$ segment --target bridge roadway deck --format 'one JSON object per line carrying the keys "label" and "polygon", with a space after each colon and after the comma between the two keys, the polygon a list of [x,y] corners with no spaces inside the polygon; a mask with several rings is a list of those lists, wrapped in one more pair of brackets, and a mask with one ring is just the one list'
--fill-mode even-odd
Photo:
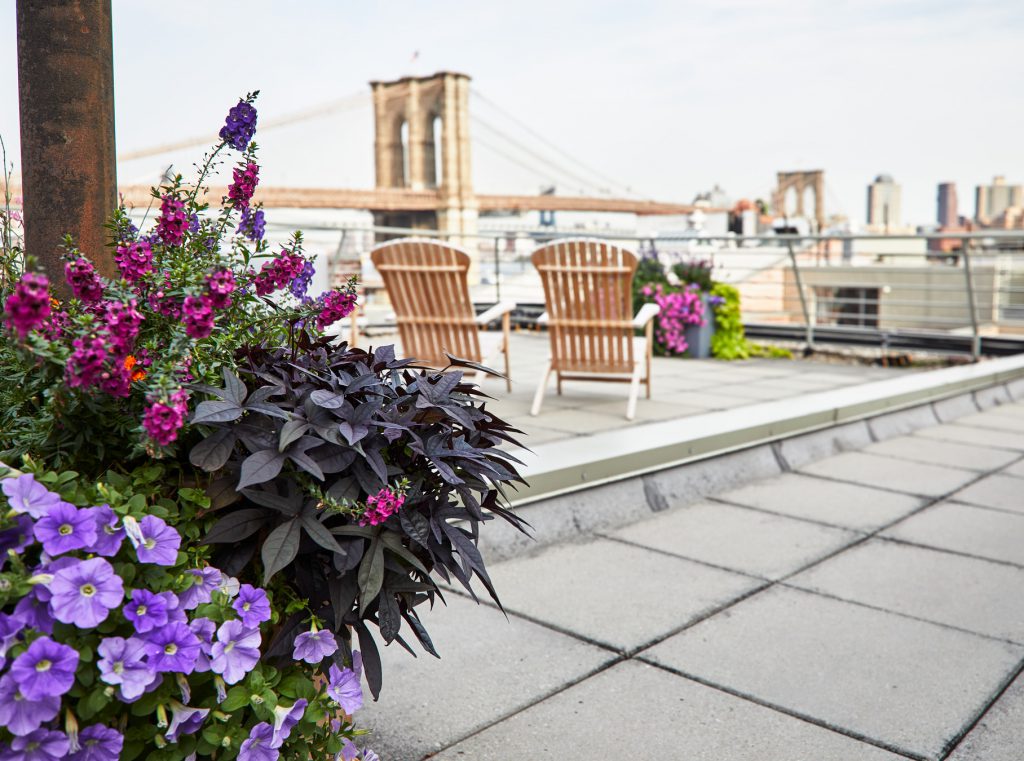
{"label": "bridge roadway deck", "polygon": [[[442,658],[413,658],[396,646],[384,649],[385,683],[381,700],[356,715],[383,759],[501,759],[619,758],[699,761],[1017,760],[1024,740],[1024,553],[1024,382],[1009,381],[777,443],[527,506],[540,542],[490,546],[491,572],[508,617],[489,604],[478,606],[457,589],[447,595],[447,608],[423,616]],[[733,414],[819,393],[863,394],[880,383],[939,379],[945,369],[920,373],[780,360],[728,364],[666,359],[657,363],[655,400],[641,403],[637,432],[661,419]],[[569,385],[548,409],[556,421],[525,415],[533,380],[530,369],[544,351],[517,336],[512,395],[486,380],[507,415],[548,446],[581,451],[603,431],[629,431],[619,417],[623,389]],[[568,522],[572,535],[550,543],[543,537],[557,521]]]}

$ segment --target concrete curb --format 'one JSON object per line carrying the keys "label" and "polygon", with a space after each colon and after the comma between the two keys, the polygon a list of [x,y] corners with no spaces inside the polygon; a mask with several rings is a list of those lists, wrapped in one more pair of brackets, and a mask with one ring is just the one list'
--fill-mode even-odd
{"label": "concrete curb", "polygon": [[1024,355],[1020,355],[962,367],[943,369],[785,400],[650,424],[578,438],[568,447],[565,441],[542,445],[526,461],[525,475],[531,486],[512,497],[516,512],[533,526],[534,539],[525,537],[498,520],[481,533],[480,547],[492,561],[517,556],[552,543],[630,523],[658,511],[685,504],[837,454],[1006,403],[1024,399]]}

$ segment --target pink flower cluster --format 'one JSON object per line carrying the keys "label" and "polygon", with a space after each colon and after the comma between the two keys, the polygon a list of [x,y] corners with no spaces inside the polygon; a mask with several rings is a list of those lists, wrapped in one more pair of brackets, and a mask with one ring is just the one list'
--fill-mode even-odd
{"label": "pink flower cluster", "polygon": [[[182,305],[180,300],[170,295],[162,288],[158,289],[149,293],[148,298],[148,302],[150,309],[160,314],[173,319],[177,319],[181,314]],[[164,288],[171,289],[171,281],[169,275],[165,275],[164,282]]]}
{"label": "pink flower cluster", "polygon": [[160,446],[166,446],[176,440],[179,431],[183,425],[188,412],[187,403],[188,398],[187,393],[183,388],[164,398],[150,398],[144,414],[142,425],[150,439]]}
{"label": "pink flower cluster", "polygon": [[144,318],[137,308],[137,302],[133,299],[128,302],[106,301],[98,314],[102,322],[99,331],[89,336],[75,339],[72,343],[73,350],[65,366],[65,378],[69,387],[86,387],[97,386],[112,396],[125,397],[129,395],[132,378],[132,364],[128,360]]}
{"label": "pink flower cluster", "polygon": [[352,292],[335,290],[328,293],[322,299],[322,309],[317,316],[317,327],[322,330],[326,327],[351,314],[356,304],[356,295]]}
{"label": "pink flower cluster", "polygon": [[190,223],[189,216],[185,214],[185,203],[173,195],[167,195],[162,198],[161,209],[161,215],[157,223],[157,232],[163,242],[168,245],[174,246],[183,243],[185,233]]}
{"label": "pink flower cluster", "polygon": [[182,311],[183,320],[187,335],[196,339],[206,338],[211,334],[214,326],[214,313],[211,303],[203,297],[191,295],[184,299]]}
{"label": "pink flower cluster", "polygon": [[257,295],[265,296],[285,287],[293,280],[302,273],[305,265],[305,260],[297,254],[283,249],[276,258],[269,262],[264,263],[253,281]]}
{"label": "pink flower cluster", "polygon": [[123,278],[130,283],[135,283],[153,269],[153,255],[151,244],[145,240],[127,242],[117,247],[115,255],[115,260]]}
{"label": "pink flower cluster", "polygon": [[215,309],[224,309],[231,306],[232,301],[230,295],[236,289],[236,285],[233,272],[228,269],[219,269],[207,276],[206,281],[208,300]]}
{"label": "pink flower cluster", "polygon": [[18,333],[19,337],[23,338],[30,332],[41,326],[50,315],[51,309],[48,278],[44,275],[25,273],[5,303],[5,310],[8,326]]}
{"label": "pink flower cluster", "polygon": [[655,332],[656,340],[665,347],[666,351],[671,354],[682,354],[689,348],[684,333],[687,325],[696,325],[703,326],[706,322],[700,288],[688,287],[678,291],[665,292],[661,285],[654,286],[648,285],[641,290],[645,296],[653,296],[654,300],[661,308]]}
{"label": "pink flower cluster", "polygon": [[70,286],[75,297],[87,304],[97,302],[103,298],[103,286],[95,269],[89,260],[79,257],[65,264],[65,273],[66,281]]}
{"label": "pink flower cluster", "polygon": [[371,525],[376,526],[384,522],[389,517],[394,514],[403,506],[405,499],[404,495],[385,487],[376,494],[368,497],[366,501],[367,507],[359,522],[361,526]]}
{"label": "pink flower cluster", "polygon": [[229,187],[228,195],[238,209],[244,210],[248,209],[249,203],[253,196],[259,180],[258,176],[259,168],[255,163],[248,162],[244,170],[236,167],[233,171],[233,182]]}
{"label": "pink flower cluster", "polygon": [[206,277],[206,291],[200,296],[191,295],[185,298],[182,308],[182,315],[187,335],[196,339],[206,338],[212,333],[215,317],[215,310],[226,308],[232,304],[230,295],[235,289],[234,275],[229,269],[219,269]]}

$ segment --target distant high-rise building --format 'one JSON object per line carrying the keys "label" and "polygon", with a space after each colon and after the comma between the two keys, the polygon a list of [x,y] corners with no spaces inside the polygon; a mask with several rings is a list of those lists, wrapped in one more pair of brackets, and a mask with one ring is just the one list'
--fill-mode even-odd
{"label": "distant high-rise building", "polygon": [[895,183],[892,177],[886,174],[880,174],[868,188],[867,211],[867,223],[874,228],[884,230],[900,226],[900,219],[901,211],[900,204],[901,186]]}
{"label": "distant high-rise building", "polygon": [[957,192],[955,183],[949,182],[938,184],[937,211],[937,220],[940,227],[945,228],[954,226],[958,224],[958,205]]}
{"label": "distant high-rise building", "polygon": [[988,223],[1003,213],[1010,207],[1019,207],[1024,205],[1024,185],[1008,185],[1004,176],[995,176],[991,186],[976,186],[976,198],[975,219],[982,224]]}

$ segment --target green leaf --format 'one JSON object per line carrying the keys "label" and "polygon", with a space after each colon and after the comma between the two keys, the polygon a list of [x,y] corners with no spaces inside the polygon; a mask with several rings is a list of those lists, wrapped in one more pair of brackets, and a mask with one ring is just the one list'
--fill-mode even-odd
{"label": "green leaf", "polygon": [[264,542],[261,553],[264,567],[264,583],[268,582],[272,576],[290,564],[297,555],[301,533],[300,526],[300,520],[296,518],[288,521],[274,529]]}
{"label": "green leaf", "polygon": [[233,712],[244,706],[248,705],[250,697],[248,690],[244,687],[239,685],[233,687],[228,690],[226,698],[220,705],[220,709],[228,713]]}

